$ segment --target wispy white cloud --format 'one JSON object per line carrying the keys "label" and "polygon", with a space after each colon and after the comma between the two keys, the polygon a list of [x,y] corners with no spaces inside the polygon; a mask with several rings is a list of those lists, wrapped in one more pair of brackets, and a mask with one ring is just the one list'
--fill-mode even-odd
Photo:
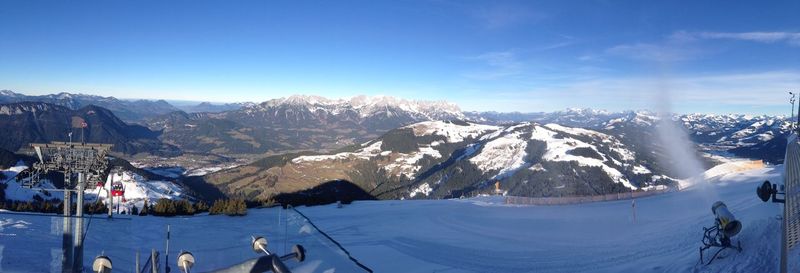
{"label": "wispy white cloud", "polygon": [[639,43],[621,44],[607,49],[604,53],[638,60],[664,62],[676,62],[696,59],[707,55],[708,51],[704,50],[701,41],[710,40],[732,40],[747,41],[761,43],[784,43],[794,46],[800,46],[800,32],[697,32],[677,31],[665,37],[662,41],[646,43]]}
{"label": "wispy white cloud", "polygon": [[680,43],[665,43],[661,44],[649,43],[635,43],[633,44],[625,44],[619,45],[609,48],[605,51],[608,54],[619,56],[632,59],[648,61],[665,62],[673,62],[689,60],[700,56],[702,51],[697,48]]}
{"label": "wispy white cloud", "polygon": [[571,46],[576,44],[577,42],[573,40],[567,40],[569,41],[558,42],[550,44],[545,45],[535,48],[535,50],[540,51],[544,51],[561,48]]}
{"label": "wispy white cloud", "polygon": [[518,90],[491,90],[492,96],[467,101],[457,100],[465,110],[494,110],[530,112],[561,110],[570,107],[588,107],[615,111],[624,110],[651,109],[655,111],[664,110],[664,98],[669,98],[668,108],[676,112],[775,114],[788,114],[789,108],[786,91],[797,91],[800,84],[800,70],[779,70],[775,71],[748,72],[705,75],[663,75],[656,77],[612,77],[578,78],[562,83],[529,87],[526,91]]}
{"label": "wispy white cloud", "polygon": [[800,84],[800,71],[789,70],[787,71],[773,71],[693,76],[671,75],[662,75],[658,77],[646,77],[606,78],[581,81],[566,85],[537,91],[553,92],[562,96],[566,94],[572,94],[571,98],[584,98],[583,105],[595,103],[601,103],[605,105],[616,105],[620,109],[634,109],[638,107],[652,108],[658,98],[657,94],[667,92],[676,106],[685,105],[706,105],[720,108],[744,105],[758,107],[783,106],[786,102],[786,91],[795,90]]}
{"label": "wispy white cloud", "polygon": [[514,51],[509,50],[507,51],[498,51],[485,53],[474,56],[464,57],[463,59],[474,62],[477,62],[481,68],[462,74],[468,78],[482,80],[489,80],[522,74],[524,66]]}
{"label": "wispy white cloud", "polygon": [[725,32],[705,32],[691,33],[683,32],[683,36],[691,36],[702,39],[725,39],[747,41],[763,43],[787,43],[793,46],[800,46],[800,32]]}

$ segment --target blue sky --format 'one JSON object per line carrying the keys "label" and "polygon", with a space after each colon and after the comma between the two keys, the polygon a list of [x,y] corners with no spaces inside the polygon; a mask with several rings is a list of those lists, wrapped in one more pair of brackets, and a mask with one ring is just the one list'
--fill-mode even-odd
{"label": "blue sky", "polygon": [[800,91],[800,1],[439,1],[0,1],[0,88],[28,94],[44,94],[64,91],[128,98],[153,98],[220,102],[261,101],[293,94],[310,94],[339,98],[361,95],[389,95],[411,99],[446,100],[458,103],[462,109],[529,112],[558,110],[570,107],[588,107],[611,110],[654,109],[669,104],[674,112],[752,113],[789,114],[787,91]]}

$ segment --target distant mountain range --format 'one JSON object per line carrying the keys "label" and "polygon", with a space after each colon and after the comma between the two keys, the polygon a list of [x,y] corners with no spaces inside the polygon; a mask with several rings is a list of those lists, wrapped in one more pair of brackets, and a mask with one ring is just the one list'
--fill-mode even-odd
{"label": "distant mountain range", "polygon": [[377,198],[389,199],[412,198],[448,198],[490,192],[495,182],[500,181],[503,189],[514,195],[529,196],[557,196],[602,194],[676,184],[655,161],[642,160],[638,155],[646,151],[632,151],[617,137],[595,131],[552,124],[524,123],[503,126],[483,125],[459,121],[426,121],[392,130],[378,138],[339,152],[327,154],[294,154],[270,157],[249,165],[207,175],[206,180],[230,195],[257,199],[314,187],[326,181],[344,180],[352,182]]}
{"label": "distant mountain range", "polygon": [[441,119],[463,119],[464,116],[456,105],[444,102],[412,101],[386,97],[358,97],[348,100],[332,100],[314,96],[290,96],[292,97],[271,100],[258,104],[245,105],[240,109],[218,113],[195,113],[175,112],[150,119],[147,123],[152,130],[163,130],[163,139],[186,150],[199,152],[206,151],[228,154],[257,154],[269,152],[274,153],[302,150],[333,150],[378,137],[385,132],[398,127],[422,121]]}
{"label": "distant mountain range", "polygon": [[[679,175],[670,167],[669,148],[659,142],[659,127],[666,121],[682,129],[694,144],[706,167],[713,165],[714,158],[701,157],[700,153],[761,159],[771,163],[781,163],[791,124],[785,117],[694,114],[661,116],[645,111],[612,112],[588,109],[569,109],[557,112],[537,113],[462,112],[457,105],[448,102],[414,101],[388,97],[359,97],[335,100],[314,96],[294,96],[257,103],[233,104],[214,109],[212,104],[197,105],[200,112],[184,112],[163,101],[128,101],[107,97],[67,94],[27,96],[3,90],[0,94],[0,107],[0,125],[8,132],[0,136],[0,149],[16,152],[33,142],[66,141],[71,131],[75,141],[80,139],[80,129],[73,128],[73,118],[78,117],[87,122],[83,135],[88,142],[113,143],[115,151],[123,155],[146,154],[174,156],[184,153],[211,153],[231,156],[274,154],[250,164],[207,175],[203,181],[229,195],[262,198],[310,188],[329,181],[347,180],[378,198],[430,198],[455,197],[487,191],[493,181],[500,181],[510,193],[529,196],[548,196],[607,193],[674,184]],[[11,164],[15,156],[6,152],[4,164]],[[118,115],[134,119],[125,122]]]}
{"label": "distant mountain range", "polygon": [[378,138],[331,153],[316,154],[302,153],[269,157],[251,164],[207,175],[204,179],[229,195],[253,198],[267,198],[283,193],[309,189],[328,181],[347,180],[377,198],[445,198],[491,192],[493,181],[499,181],[510,194],[525,196],[555,196],[611,193],[637,189],[676,185],[676,178],[683,178],[680,170],[670,169],[685,159],[671,158],[668,150],[677,148],[664,145],[659,138],[659,127],[669,122],[684,130],[687,137],[697,145],[697,157],[705,169],[717,164],[716,159],[705,155],[748,157],[776,164],[782,162],[786,138],[791,129],[791,122],[782,117],[735,115],[675,115],[666,117],[667,121],[656,115],[645,111],[609,112],[584,109],[572,109],[562,112],[527,115],[535,122],[519,122],[497,113],[482,119],[487,125],[461,121],[425,121],[392,130]]}
{"label": "distant mountain range", "polygon": [[[791,133],[791,122],[786,117],[762,115],[757,116],[737,114],[718,115],[714,114],[685,114],[683,115],[669,115],[668,119],[684,129],[689,138],[697,144],[700,150],[724,156],[734,156],[761,159],[771,163],[782,163],[787,136]],[[567,126],[591,129],[628,139],[641,138],[638,142],[653,141],[656,127],[662,119],[658,114],[646,111],[632,111],[612,112],[581,108],[573,108],[562,111],[543,113],[524,113],[470,112],[465,114],[470,121],[488,124],[499,124],[529,121],[546,124],[553,123]]]}
{"label": "distant mountain range", "polygon": [[[292,96],[259,103],[241,103],[223,104],[203,103],[193,106],[181,106],[183,111],[163,100],[121,100],[111,97],[65,93],[37,96],[29,96],[5,90],[0,92],[0,104],[26,101],[43,102],[77,110],[90,104],[108,109],[118,118],[128,123],[146,124],[153,132],[158,132],[158,140],[185,151],[201,153],[215,153],[227,155],[277,153],[306,150],[330,151],[376,138],[389,130],[418,122],[436,120],[464,120],[481,124],[498,125],[525,122],[549,123],[595,130],[613,135],[634,137],[643,133],[645,139],[659,119],[656,114],[643,111],[610,112],[601,110],[574,108],[563,111],[530,113],[464,112],[455,104],[445,102],[413,101],[389,97],[371,97],[361,96],[350,99],[331,99],[315,96]],[[735,115],[688,114],[671,116],[703,150],[721,154],[764,159],[773,163],[781,162],[785,139],[789,131],[789,122],[782,117]],[[625,132],[629,126],[638,129]]]}
{"label": "distant mountain range", "polygon": [[21,94],[8,90],[0,90],[0,103],[33,102],[43,102],[63,106],[75,110],[90,105],[99,106],[113,111],[117,117],[127,122],[140,122],[161,115],[170,113],[176,111],[184,111],[190,113],[197,113],[204,112],[215,113],[236,110],[255,103],[221,103],[201,102],[197,104],[182,104],[176,106],[164,100],[154,100],[138,99],[134,100],[124,99],[118,99],[114,97],[106,97],[94,95],[78,94],[64,92],[53,94],[34,96]]}
{"label": "distant mountain range", "polygon": [[[68,107],[40,102],[23,102],[19,103],[0,104],[0,128],[4,128],[4,132],[0,138],[0,148],[11,151],[16,151],[27,148],[30,143],[46,143],[52,141],[69,141],[72,133],[72,141],[79,142],[83,138],[86,142],[107,143],[114,144],[113,151],[129,154],[146,153],[168,156],[177,155],[181,153],[176,147],[163,144],[159,139],[160,132],[152,131],[143,126],[127,124],[115,116],[110,110],[92,105],[73,110]],[[75,128],[75,118],[80,119],[79,123],[85,123],[85,129]]]}
{"label": "distant mountain range", "polygon": [[112,97],[105,97],[92,95],[63,93],[37,96],[24,95],[7,90],[2,90],[0,93],[0,103],[35,102],[43,102],[61,106],[75,110],[91,105],[102,107],[113,111],[116,116],[123,120],[130,121],[136,121],[179,110],[164,100],[122,100]]}
{"label": "distant mountain range", "polygon": [[176,107],[182,111],[189,113],[216,113],[236,110],[249,106],[254,105],[254,103],[246,102],[248,103],[220,103],[202,102],[195,105],[176,105]]}

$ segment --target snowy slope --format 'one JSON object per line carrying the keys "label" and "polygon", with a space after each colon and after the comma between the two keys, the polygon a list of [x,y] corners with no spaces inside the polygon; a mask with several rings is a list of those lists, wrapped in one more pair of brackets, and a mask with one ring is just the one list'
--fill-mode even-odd
{"label": "snowy slope", "polygon": [[[154,204],[159,198],[176,199],[186,199],[191,197],[184,194],[184,190],[176,184],[169,181],[158,181],[148,180],[141,176],[132,172],[125,171],[120,174],[113,173],[107,177],[107,181],[103,187],[97,187],[85,190],[86,203],[96,201],[98,197],[102,200],[105,200],[110,192],[112,181],[118,181],[122,183],[125,190],[124,197],[125,201],[120,211],[127,211],[131,206],[135,205],[140,208],[144,203],[146,199],[149,204]],[[7,177],[5,193],[8,200],[27,201],[31,201],[37,195],[45,199],[62,199],[64,195],[60,192],[54,191],[47,191],[47,189],[55,189],[52,183],[46,180],[34,189],[23,187],[16,181],[15,177],[23,170],[29,168],[20,161],[17,166],[1,171]]]}
{"label": "snowy slope", "polygon": [[[781,169],[772,167],[731,174],[705,190],[697,188],[683,192],[665,194],[636,200],[637,222],[632,222],[630,200],[559,206],[508,206],[503,204],[502,197],[482,197],[470,199],[441,201],[426,201],[358,202],[343,209],[335,209],[331,206],[302,208],[307,214],[376,272],[678,272],[776,272],[780,222],[774,218],[779,212],[779,205],[762,202],[755,197],[754,188],[766,178],[778,182]],[[706,266],[697,266],[702,226],[711,226],[713,219],[709,208],[715,200],[724,200],[745,227],[733,241],[741,240],[744,251],[740,253],[726,251],[721,255],[726,257]],[[413,223],[414,228],[408,228],[407,223]]]}
{"label": "snowy slope", "polygon": [[[124,189],[124,201],[120,211],[127,211],[134,205],[141,208],[146,200],[150,204],[154,204],[157,200],[162,198],[171,199],[186,199],[191,198],[184,194],[184,190],[179,186],[169,181],[158,181],[148,180],[141,176],[131,172],[125,171],[120,174],[113,173],[107,177],[107,180],[103,187],[87,190],[85,191],[87,200],[95,202],[98,197],[104,201],[108,196],[111,190],[112,182],[121,182]],[[115,200],[117,203],[120,199]]]}
{"label": "snowy slope", "polygon": [[[553,124],[542,125],[534,123],[522,123],[482,136],[486,141],[479,153],[468,160],[484,172],[497,172],[493,179],[499,179],[508,176],[517,170],[527,167],[533,167],[531,163],[526,161],[529,139],[544,142],[546,149],[540,158],[536,158],[537,162],[549,161],[576,162],[579,166],[598,167],[616,183],[620,183],[628,188],[636,188],[622,172],[626,170],[639,174],[652,174],[649,169],[634,162],[636,158],[634,152],[626,148],[624,144],[614,137],[596,131]],[[581,149],[591,152],[595,156],[573,152]]]}
{"label": "snowy slope", "polygon": [[[780,205],[758,201],[753,189],[765,179],[780,181],[781,167],[768,167],[719,177],[717,183],[684,191],[636,199],[637,219],[633,223],[630,200],[557,206],[505,206],[501,197],[482,197],[458,200],[378,201],[356,202],[341,209],[334,205],[297,208],[340,243],[357,259],[376,272],[737,272],[777,272],[780,222],[775,217],[779,212]],[[95,219],[87,235],[85,265],[89,265],[93,256],[103,252],[113,259],[115,270],[133,268],[135,251],[163,250],[166,224],[172,225],[170,261],[175,271],[174,258],[180,250],[191,250],[199,260],[194,271],[202,272],[228,266],[257,256],[248,249],[250,235],[268,235],[271,249],[283,254],[284,238],[287,244],[301,243],[307,247],[308,261],[302,264],[289,262],[295,272],[361,272],[338,250],[295,215],[279,209],[250,210],[246,217],[204,216],[171,218],[143,217],[111,221]],[[0,214],[0,271],[60,272],[59,262],[61,218]],[[733,242],[742,241],[743,252],[724,251],[710,266],[697,266],[702,227],[712,225],[711,204],[718,200],[724,201],[743,224],[743,229]]]}
{"label": "snowy slope", "polygon": [[34,196],[38,196],[45,200],[52,199],[62,199],[64,195],[60,192],[50,191],[46,190],[55,188],[51,182],[46,180],[36,189],[31,189],[21,186],[16,180],[16,176],[21,172],[28,168],[21,160],[16,166],[4,170],[0,170],[6,178],[5,182],[6,186],[5,193],[5,198],[8,200],[23,201],[33,201]]}

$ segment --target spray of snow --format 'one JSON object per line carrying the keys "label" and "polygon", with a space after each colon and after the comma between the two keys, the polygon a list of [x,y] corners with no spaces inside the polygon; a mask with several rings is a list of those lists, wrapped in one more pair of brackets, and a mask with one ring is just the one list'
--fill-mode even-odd
{"label": "spray of snow", "polygon": [[699,185],[704,188],[709,202],[714,202],[719,198],[712,188],[707,186],[705,179],[698,175],[705,171],[703,165],[697,156],[695,147],[689,139],[687,134],[672,117],[671,98],[670,90],[665,80],[660,80],[658,96],[656,99],[656,103],[660,117],[658,126],[656,126],[658,139],[664,148],[666,158],[659,160],[666,166],[670,166],[672,170],[675,170],[680,178],[684,178],[695,177],[695,179],[685,179],[679,180],[679,185],[681,189]]}

